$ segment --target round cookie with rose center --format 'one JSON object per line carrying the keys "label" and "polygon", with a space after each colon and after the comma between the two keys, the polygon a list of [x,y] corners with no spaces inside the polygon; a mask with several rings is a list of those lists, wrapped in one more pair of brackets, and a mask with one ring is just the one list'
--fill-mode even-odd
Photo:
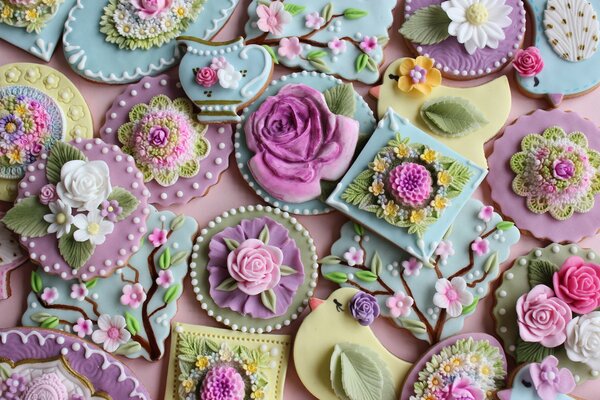
{"label": "round cookie with rose center", "polygon": [[49,153],[43,153],[21,181],[15,206],[7,212],[2,221],[11,230],[20,235],[21,244],[28,249],[31,259],[43,267],[44,272],[60,276],[64,279],[79,278],[85,282],[98,276],[102,277],[109,276],[115,269],[125,265],[131,254],[139,251],[139,241],[146,232],[146,220],[150,211],[146,204],[150,194],[143,181],[143,174],[136,168],[133,158],[124,154],[116,145],[108,145],[99,139],[87,140],[77,139],[70,143],[58,142]]}
{"label": "round cookie with rose center", "polygon": [[454,0],[412,0],[405,3],[404,23],[399,31],[417,55],[425,55],[434,59],[436,67],[449,79],[467,80],[486,76],[503,68],[513,57],[517,49],[521,47],[525,32],[526,12],[522,0],[479,1],[473,0],[462,1]]}
{"label": "round cookie with rose center", "polygon": [[207,228],[202,229],[194,247],[190,274],[196,297],[211,317],[235,330],[263,333],[278,329],[296,319],[308,303],[308,299],[312,296],[318,276],[317,256],[314,243],[307,230],[286,212],[268,206],[256,205],[226,211],[209,223]]}
{"label": "round cookie with rose center", "polygon": [[107,111],[104,124],[100,129],[101,138],[108,143],[120,146],[123,151],[133,156],[138,167],[145,172],[144,180],[151,194],[149,202],[166,206],[176,204],[185,204],[194,198],[204,196],[212,186],[217,183],[221,175],[229,165],[229,156],[233,150],[232,130],[230,125],[201,125],[196,120],[195,110],[182,89],[179,80],[168,75],[161,75],[156,77],[146,77],[138,83],[128,86],[121,95],[115,99],[111,108]]}

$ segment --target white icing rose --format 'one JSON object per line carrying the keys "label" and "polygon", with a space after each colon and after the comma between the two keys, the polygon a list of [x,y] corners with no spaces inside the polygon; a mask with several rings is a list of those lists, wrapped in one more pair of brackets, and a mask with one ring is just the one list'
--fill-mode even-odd
{"label": "white icing rose", "polygon": [[567,326],[567,339],[565,343],[565,347],[568,358],[575,362],[581,362],[586,364],[591,368],[595,370],[600,370],[600,311],[595,311],[588,314],[572,319]]}
{"label": "white icing rose", "polygon": [[101,203],[107,199],[112,190],[109,173],[108,165],[103,161],[88,161],[74,160],[66,163],[62,166],[61,173],[61,180],[57,186],[57,193],[61,200],[66,204],[81,211],[91,211],[96,210]]}

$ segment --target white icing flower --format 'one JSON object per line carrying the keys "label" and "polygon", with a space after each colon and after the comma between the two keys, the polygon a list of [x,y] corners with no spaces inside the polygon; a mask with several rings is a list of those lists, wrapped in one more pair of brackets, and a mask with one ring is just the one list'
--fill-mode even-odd
{"label": "white icing flower", "polygon": [[477,49],[481,49],[488,47],[495,49],[499,46],[499,41],[506,39],[503,29],[509,26],[512,22],[509,16],[513,8],[505,4],[505,0],[451,0],[441,3],[441,6],[451,20],[448,29],[449,34],[456,37],[459,43],[464,44],[466,51],[470,54],[474,54]]}
{"label": "white icing flower", "polygon": [[92,340],[97,344],[102,344],[105,351],[110,352],[114,352],[122,345],[126,343],[130,340],[131,336],[130,332],[126,328],[126,321],[124,317],[120,315],[111,316],[103,313],[98,319],[98,330],[94,331],[92,335]]}
{"label": "white icing flower", "polygon": [[84,242],[89,240],[94,245],[100,245],[104,243],[107,235],[113,233],[114,225],[112,222],[104,220],[99,211],[97,210],[88,213],[87,215],[79,214],[74,217],[73,223],[78,229],[74,234],[74,239],[78,242]]}
{"label": "white icing flower", "polygon": [[50,208],[51,214],[44,215],[43,219],[50,224],[47,230],[48,234],[56,233],[57,238],[61,238],[64,235],[69,233],[73,224],[72,207],[60,200],[57,201],[49,203],[48,206]]}
{"label": "white icing flower", "polygon": [[595,311],[588,314],[574,318],[567,324],[567,339],[565,343],[565,347],[568,358],[573,361],[584,363],[594,370],[600,370],[600,311]]}
{"label": "white icing flower", "polygon": [[234,69],[234,67],[229,63],[225,68],[219,69],[217,73],[219,80],[220,85],[225,89],[237,89],[242,76],[240,72]]}
{"label": "white icing flower", "polygon": [[109,173],[108,165],[103,161],[89,161],[73,160],[64,164],[61,169],[61,180],[57,186],[57,193],[61,200],[66,204],[81,211],[89,211],[96,210],[101,203],[108,198],[112,190]]}

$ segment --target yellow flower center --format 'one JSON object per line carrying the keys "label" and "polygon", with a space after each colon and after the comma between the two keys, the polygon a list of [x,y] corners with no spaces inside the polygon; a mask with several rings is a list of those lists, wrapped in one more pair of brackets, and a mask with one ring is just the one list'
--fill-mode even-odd
{"label": "yellow flower center", "polygon": [[108,213],[109,212],[110,213],[114,212],[114,207],[110,206],[107,208]]}
{"label": "yellow flower center", "polygon": [[257,364],[255,363],[249,363],[248,365],[247,363],[247,368],[246,368],[248,372],[253,373],[257,372],[258,368]]}
{"label": "yellow flower center", "polygon": [[96,235],[99,233],[100,229],[100,225],[97,223],[90,223],[88,226],[87,230],[90,235]]}
{"label": "yellow flower center", "polygon": [[61,225],[65,223],[66,221],[66,215],[64,213],[60,213],[56,215],[56,223]]}
{"label": "yellow flower center", "polygon": [[15,132],[17,128],[15,123],[11,122],[10,122],[5,125],[5,129],[7,133],[11,134]]}
{"label": "yellow flower center", "polygon": [[475,3],[468,7],[466,14],[466,18],[469,23],[473,25],[478,26],[484,24],[488,20],[489,14],[487,8],[483,4],[479,3]]}

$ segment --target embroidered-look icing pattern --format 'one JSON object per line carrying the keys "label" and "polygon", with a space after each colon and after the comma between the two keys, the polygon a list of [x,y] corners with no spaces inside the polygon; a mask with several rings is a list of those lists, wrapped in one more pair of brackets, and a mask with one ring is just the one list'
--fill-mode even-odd
{"label": "embroidered-look icing pattern", "polygon": [[119,128],[118,133],[119,141],[123,144],[122,151],[133,156],[137,166],[144,175],[144,181],[147,182],[153,179],[162,186],[170,186],[176,183],[180,177],[189,178],[196,176],[200,170],[200,162],[209,152],[209,143],[204,136],[207,126],[199,124],[194,118],[192,105],[187,99],[179,98],[172,100],[162,94],[153,98],[149,104],[139,104],[133,107],[129,113],[130,121]]}
{"label": "embroidered-look icing pattern", "polygon": [[26,32],[34,32],[39,33],[50,19],[54,16],[59,7],[64,0],[4,0],[0,6],[0,22],[13,26],[26,28]]}
{"label": "embroidered-look icing pattern", "polygon": [[191,23],[195,21],[205,0],[110,0],[108,5],[104,9],[104,14],[101,18],[100,25],[100,32],[105,33],[107,42],[117,44],[119,48],[131,50],[140,49],[149,49],[153,47],[159,47],[175,38],[188,28]]}
{"label": "embroidered-look icing pattern", "polygon": [[582,213],[588,212],[594,207],[596,194],[600,192],[600,154],[595,150],[588,148],[588,142],[584,133],[580,132],[566,133],[561,127],[552,127],[547,129],[541,134],[529,134],[522,140],[521,147],[522,151],[513,155],[510,161],[511,168],[516,175],[513,181],[512,186],[515,193],[526,198],[527,206],[534,213],[542,214],[548,212],[554,219],[563,220],[570,218],[575,212]]}
{"label": "embroidered-look icing pattern", "polygon": [[26,167],[34,162],[43,151],[48,151],[55,142],[63,139],[65,124],[61,110],[51,97],[34,88],[23,86],[8,86],[0,89],[0,178],[13,179],[19,179],[23,177]]}
{"label": "embroidered-look icing pattern", "polygon": [[396,133],[396,138],[391,140],[376,156],[367,169],[360,173],[342,194],[341,199],[371,213],[391,224],[403,228],[408,228],[408,233],[422,236],[429,226],[438,220],[453,198],[459,195],[472,174],[468,167],[455,160],[419,143],[411,143],[409,138],[402,138],[401,133]]}

